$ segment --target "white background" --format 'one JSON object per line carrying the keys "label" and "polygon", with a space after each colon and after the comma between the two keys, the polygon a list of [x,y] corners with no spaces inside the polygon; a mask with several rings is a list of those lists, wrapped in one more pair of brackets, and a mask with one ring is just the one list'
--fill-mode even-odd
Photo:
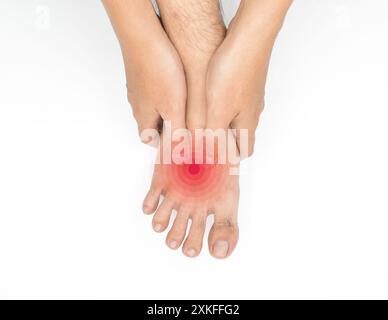
{"label": "white background", "polygon": [[[276,298],[388,298],[388,206],[387,202],[388,174],[388,129],[387,58],[388,2],[384,0],[296,0],[275,46],[267,87],[267,104],[257,136],[257,147],[254,157],[244,164],[245,175],[241,176],[240,245],[230,259],[222,261],[213,260],[205,249],[199,259],[191,260],[165,247],[163,235],[156,235],[150,228],[150,217],[142,216],[141,205],[152,171],[152,151],[138,142],[136,127],[126,100],[124,72],[119,47],[100,1],[2,0],[0,4],[0,298]],[[237,1],[225,0],[224,7],[229,20]]]}

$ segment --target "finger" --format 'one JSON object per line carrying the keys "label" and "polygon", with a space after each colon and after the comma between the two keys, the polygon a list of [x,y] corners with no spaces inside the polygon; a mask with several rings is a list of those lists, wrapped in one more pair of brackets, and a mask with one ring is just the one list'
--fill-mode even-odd
{"label": "finger", "polygon": [[174,130],[179,129],[186,128],[185,118],[186,110],[185,105],[185,101],[181,101],[181,102],[172,103],[172,104],[166,107],[162,108],[160,114],[162,118],[164,123],[169,123],[173,131],[171,132],[174,132]]}
{"label": "finger", "polygon": [[243,159],[252,156],[254,151],[255,139],[255,134],[259,121],[260,113],[243,111],[234,118],[229,126],[233,129],[235,129],[236,140],[240,155],[241,159]]}
{"label": "finger", "polygon": [[158,144],[158,140],[160,129],[162,125],[162,119],[156,111],[152,110],[153,111],[147,112],[134,113],[138,126],[139,137],[143,143],[156,147]]}
{"label": "finger", "polygon": [[198,129],[202,129],[206,127],[207,113],[207,108],[206,85],[206,75],[202,75],[200,71],[197,75],[191,75],[187,80],[188,92],[187,101],[186,120],[187,128],[191,130]]}
{"label": "finger", "polygon": [[217,107],[213,107],[209,106],[207,113],[207,117],[206,128],[214,130],[221,129],[228,129],[235,115],[229,112],[226,108],[222,108],[218,106]]}

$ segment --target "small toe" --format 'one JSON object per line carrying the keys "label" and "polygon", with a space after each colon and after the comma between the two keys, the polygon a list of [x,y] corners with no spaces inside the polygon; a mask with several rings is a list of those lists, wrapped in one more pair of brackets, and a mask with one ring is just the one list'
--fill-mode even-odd
{"label": "small toe", "polygon": [[173,208],[173,203],[167,198],[163,200],[163,201],[157,210],[153,218],[152,223],[152,224],[154,231],[159,233],[164,231],[168,226]]}
{"label": "small toe", "polygon": [[168,234],[166,238],[166,243],[170,248],[174,250],[178,249],[181,245],[184,239],[186,234],[189,216],[190,215],[186,212],[181,210],[178,212],[172,227]]}
{"label": "small toe", "polygon": [[183,253],[187,256],[191,258],[198,256],[202,249],[203,237],[205,232],[206,220],[206,214],[196,214],[191,218],[192,222],[188,236],[183,246]]}
{"label": "small toe", "polygon": [[156,188],[152,187],[151,188],[148,192],[143,202],[143,212],[146,214],[151,214],[155,212],[159,203],[161,192],[162,191]]}
{"label": "small toe", "polygon": [[211,254],[214,258],[220,259],[224,259],[230,256],[237,244],[239,231],[238,228],[237,221],[229,219],[224,219],[218,220],[216,217],[214,224],[210,231],[209,236],[208,245],[209,243],[209,250]]}

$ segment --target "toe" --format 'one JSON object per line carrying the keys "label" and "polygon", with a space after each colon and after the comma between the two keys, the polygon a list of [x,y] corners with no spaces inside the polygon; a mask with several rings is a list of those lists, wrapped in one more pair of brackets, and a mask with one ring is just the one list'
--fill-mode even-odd
{"label": "toe", "polygon": [[183,246],[183,253],[187,256],[193,258],[199,255],[202,248],[203,238],[205,232],[206,220],[206,214],[205,213],[201,214],[196,214],[192,217],[192,221],[190,229],[189,234]]}
{"label": "toe", "polygon": [[175,250],[179,248],[182,243],[184,239],[186,234],[189,216],[189,215],[186,211],[182,210],[180,210],[177,215],[173,224],[173,225],[166,238],[166,243],[171,249]]}
{"label": "toe", "polygon": [[212,256],[218,259],[222,259],[226,258],[231,255],[237,244],[238,240],[238,236],[239,232],[237,222],[235,219],[231,219],[227,218],[218,219],[215,216],[215,221],[213,226],[211,230],[210,230],[208,243],[209,245],[209,250]]}
{"label": "toe", "polygon": [[152,223],[153,229],[157,232],[163,232],[168,226],[173,208],[173,202],[166,198],[163,201],[157,210],[153,218]]}
{"label": "toe", "polygon": [[154,213],[158,206],[161,193],[161,190],[157,189],[158,188],[151,187],[151,188],[147,194],[143,202],[143,212],[146,214],[150,214]]}

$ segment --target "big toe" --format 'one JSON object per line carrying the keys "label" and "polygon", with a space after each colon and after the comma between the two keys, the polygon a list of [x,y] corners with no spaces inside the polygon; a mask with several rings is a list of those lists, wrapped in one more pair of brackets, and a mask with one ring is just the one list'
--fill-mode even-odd
{"label": "big toe", "polygon": [[210,254],[214,257],[218,259],[224,259],[230,256],[234,250],[237,244],[238,240],[238,236],[239,232],[237,222],[228,219],[222,220],[216,220],[209,234],[209,239],[208,241]]}

